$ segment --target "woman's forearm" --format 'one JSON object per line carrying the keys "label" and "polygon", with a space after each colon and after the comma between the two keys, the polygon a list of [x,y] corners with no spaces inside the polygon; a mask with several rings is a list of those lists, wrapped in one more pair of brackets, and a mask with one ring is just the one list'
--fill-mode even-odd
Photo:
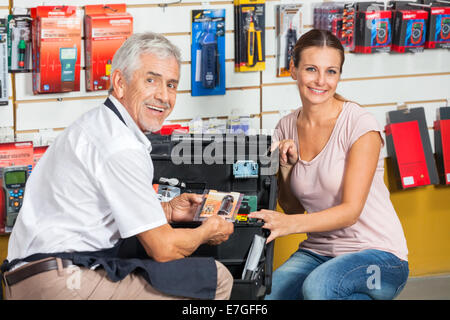
{"label": "woman's forearm", "polygon": [[319,212],[295,215],[295,219],[292,220],[293,233],[327,232],[348,227],[356,223],[361,212],[361,208],[357,208],[353,205],[344,203],[324,210]]}

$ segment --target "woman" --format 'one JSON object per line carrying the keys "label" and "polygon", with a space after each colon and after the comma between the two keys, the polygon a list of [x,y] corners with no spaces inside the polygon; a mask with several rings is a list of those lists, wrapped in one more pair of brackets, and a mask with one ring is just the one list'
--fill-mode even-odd
{"label": "woman", "polygon": [[[295,233],[307,233],[307,238],[290,258],[274,272],[271,294],[266,299],[392,299],[403,289],[409,273],[406,242],[400,222],[390,201],[389,193],[384,183],[384,160],[380,155],[380,149],[384,143],[379,126],[373,115],[353,102],[346,101],[336,93],[344,61],[344,50],[339,40],[331,32],[320,30],[310,30],[297,41],[290,67],[291,75],[298,85],[302,107],[278,121],[274,137],[274,147],[280,148],[280,178],[287,182],[280,182],[279,203],[289,215],[267,210],[252,213],[249,217],[263,219],[265,223],[263,227],[271,231],[268,242],[278,237]],[[291,197],[298,200],[294,207],[286,201]]]}

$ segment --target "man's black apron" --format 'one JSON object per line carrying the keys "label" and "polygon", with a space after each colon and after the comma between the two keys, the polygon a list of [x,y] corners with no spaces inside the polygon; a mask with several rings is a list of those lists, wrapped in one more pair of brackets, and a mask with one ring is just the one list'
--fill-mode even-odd
{"label": "man's black apron", "polygon": [[[23,259],[16,259],[10,262],[6,259],[1,266],[1,273],[8,271],[14,266],[21,262],[31,262],[51,257],[55,257],[71,260],[73,264],[88,268],[98,265],[102,267],[106,272],[109,279],[114,282],[120,281],[133,272],[140,274],[151,286],[165,294],[184,297],[202,299],[214,299],[217,285],[217,271],[215,261],[212,257],[190,257],[162,263],[156,261],[149,258],[145,259],[133,258],[123,258],[120,249],[124,240],[122,239],[112,248],[94,252],[67,252],[44,254],[40,253],[32,255]],[[115,113],[122,122],[126,125],[121,115],[108,97],[104,104]]]}

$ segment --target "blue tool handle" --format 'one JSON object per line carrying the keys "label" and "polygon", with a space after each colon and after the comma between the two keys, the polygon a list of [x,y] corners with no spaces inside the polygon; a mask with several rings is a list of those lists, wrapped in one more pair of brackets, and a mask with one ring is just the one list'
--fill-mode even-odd
{"label": "blue tool handle", "polygon": [[216,86],[217,78],[217,47],[215,42],[210,43],[206,43],[202,45],[201,54],[201,79],[203,87],[208,88],[213,88]]}

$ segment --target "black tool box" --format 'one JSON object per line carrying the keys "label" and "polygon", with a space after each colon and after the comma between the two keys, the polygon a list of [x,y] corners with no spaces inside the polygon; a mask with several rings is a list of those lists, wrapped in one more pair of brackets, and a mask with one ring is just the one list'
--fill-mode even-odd
{"label": "black tool box", "polygon": [[[234,191],[243,193],[250,196],[257,196],[257,210],[266,209],[275,210],[276,206],[277,184],[275,174],[266,169],[272,164],[267,162],[268,158],[264,158],[271,143],[271,137],[264,135],[251,136],[235,135],[194,135],[190,134],[166,136],[152,134],[148,135],[152,145],[151,155],[154,167],[154,183],[159,183],[161,177],[178,179],[181,186],[181,192],[189,192],[202,194],[205,189],[213,189],[226,192]],[[273,267],[273,250],[274,242],[266,244],[258,264],[256,275],[252,280],[243,280],[242,275],[248,254],[255,234],[261,236],[268,237],[267,230],[262,228],[262,222],[254,221],[236,221],[234,223],[234,232],[227,241],[217,246],[202,245],[191,255],[213,257],[225,265],[234,277],[234,283],[231,296],[232,300],[252,300],[263,299],[265,295],[270,293]],[[237,178],[232,165],[238,161],[252,160],[258,163],[258,172],[257,176]],[[126,242],[128,252],[138,250],[134,254],[145,256],[145,252],[136,239]],[[196,221],[187,223],[173,223],[172,227],[196,227],[201,223]],[[209,160],[207,154],[215,157],[215,161]],[[180,163],[180,154],[184,159],[184,163]]]}

